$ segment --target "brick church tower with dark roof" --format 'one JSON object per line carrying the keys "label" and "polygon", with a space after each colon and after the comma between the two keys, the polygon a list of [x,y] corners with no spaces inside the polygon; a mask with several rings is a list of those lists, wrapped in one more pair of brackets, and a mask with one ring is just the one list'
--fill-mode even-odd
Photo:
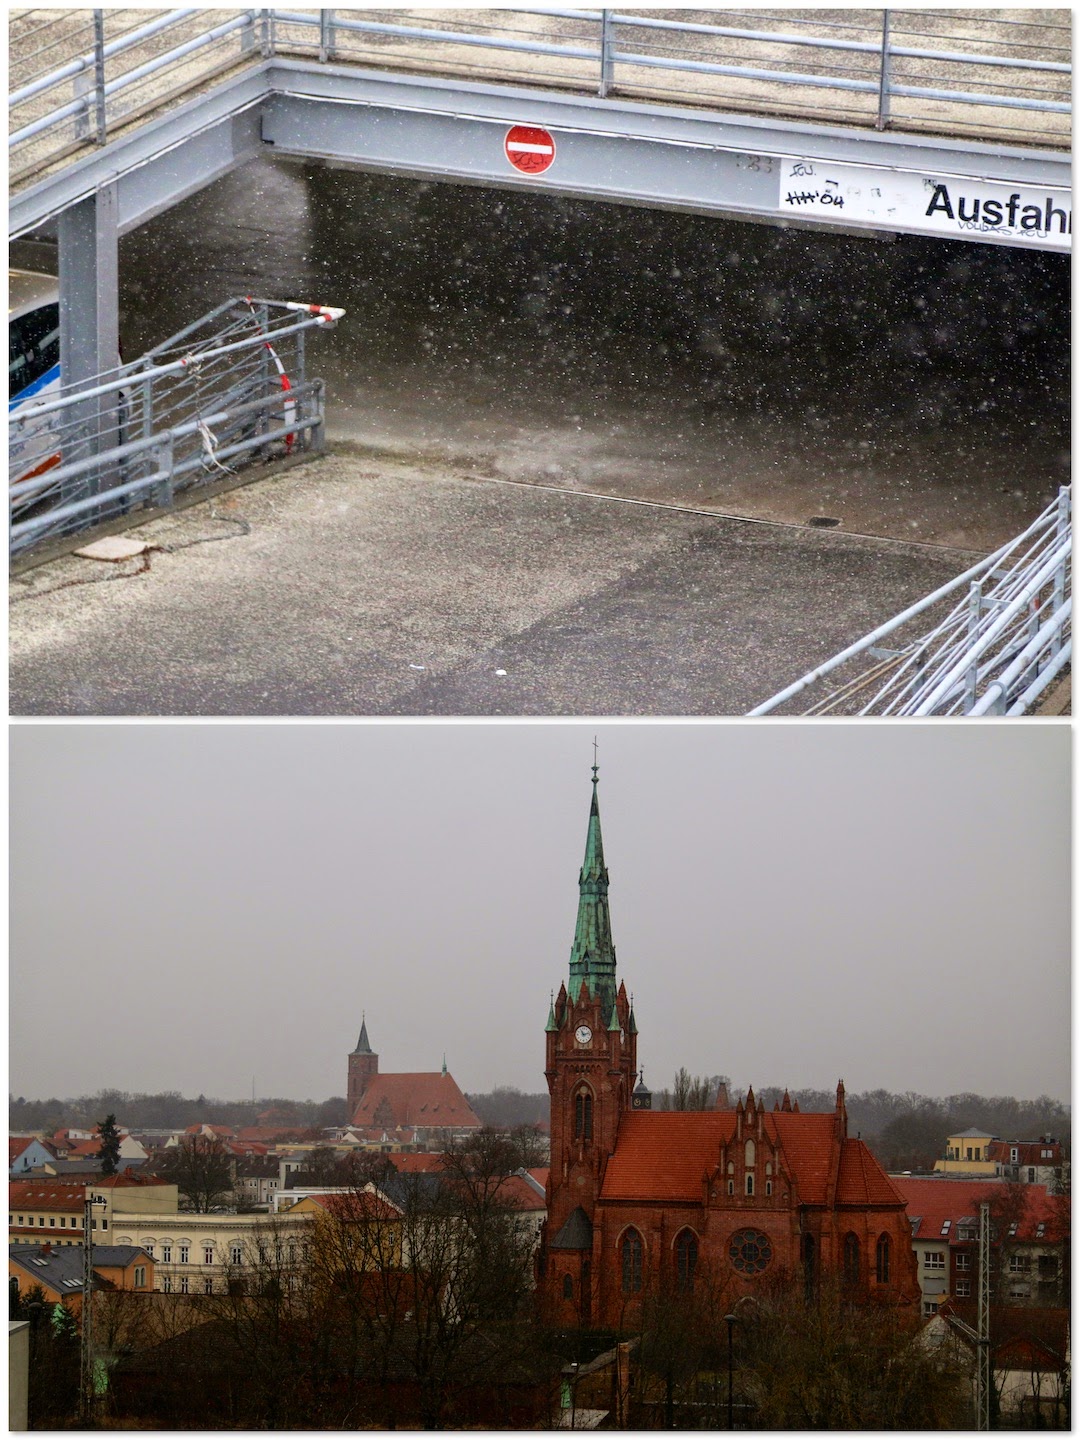
{"label": "brick church tower with dark roof", "polygon": [[904,1199],[861,1140],[848,1137],[844,1082],[839,1083],[834,1112],[803,1113],[787,1094],[770,1112],[759,1105],[752,1090],[732,1108],[724,1090],[711,1111],[655,1112],[637,1067],[637,1026],[632,1004],[617,976],[594,764],[591,803],[568,980],[552,1000],[546,1028],[546,1075],[551,1101],[551,1153],[547,1219],[540,1240],[539,1273],[551,1320],[558,1325],[623,1329],[633,1324],[642,1299],[665,1288],[687,1294],[709,1281],[735,1299],[783,1275],[810,1287],[826,1276],[836,1277],[851,1298],[906,1305],[919,1303],[917,1273]]}
{"label": "brick church tower with dark roof", "polygon": [[367,1034],[366,1015],[362,1017],[362,1025],[356,1048],[348,1057],[347,1095],[348,1115],[351,1119],[371,1082],[378,1074],[378,1054],[372,1051]]}

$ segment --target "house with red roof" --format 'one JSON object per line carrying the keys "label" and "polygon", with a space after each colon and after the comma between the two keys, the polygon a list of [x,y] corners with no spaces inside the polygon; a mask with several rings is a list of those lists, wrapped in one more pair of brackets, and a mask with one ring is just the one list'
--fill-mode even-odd
{"label": "house with red roof", "polygon": [[[349,1130],[375,1133],[414,1130],[413,1142],[417,1149],[442,1149],[455,1137],[481,1128],[482,1123],[447,1069],[444,1056],[441,1072],[379,1073],[379,1056],[370,1046],[364,1015],[357,1045],[348,1058],[347,1090]],[[377,1142],[373,1148],[385,1148]]]}
{"label": "house with red roof", "polygon": [[1053,1190],[1061,1185],[1063,1179],[1064,1157],[1061,1144],[1049,1134],[1033,1142],[993,1140],[987,1150],[988,1156],[995,1164],[997,1174],[1003,1178],[1025,1184],[1037,1184]]}
{"label": "house with red roof", "polygon": [[634,1325],[644,1299],[663,1291],[687,1296],[711,1283],[735,1301],[784,1276],[813,1287],[824,1277],[835,1277],[852,1296],[916,1308],[919,1292],[904,1198],[860,1139],[849,1137],[843,1082],[838,1086],[834,1111],[805,1114],[788,1095],[771,1112],[758,1105],[752,1090],[733,1107],[723,1091],[713,1111],[655,1112],[637,1064],[638,1024],[625,986],[617,977],[594,765],[592,797],[568,980],[553,997],[546,1027],[546,1074],[551,1100],[551,1148],[547,1219],[541,1235],[539,1273],[552,1319],[559,1325],[626,1329]]}
{"label": "house with red roof", "polygon": [[988,1200],[991,1206],[994,1299],[1011,1305],[1042,1306],[1061,1304],[1066,1276],[1066,1243],[1068,1232],[1068,1202],[1037,1185],[1010,1185],[999,1179],[928,1179],[894,1175],[893,1183],[906,1201],[918,1270],[924,1316],[933,1316],[948,1299],[963,1306],[977,1298],[979,1215],[981,1202]]}

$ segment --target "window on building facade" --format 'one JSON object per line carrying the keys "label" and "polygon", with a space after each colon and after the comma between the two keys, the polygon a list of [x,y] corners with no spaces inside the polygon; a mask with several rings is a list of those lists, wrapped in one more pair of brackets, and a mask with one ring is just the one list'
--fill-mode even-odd
{"label": "window on building facade", "polygon": [[927,1300],[923,1302],[923,1312],[924,1316],[929,1317],[935,1315],[938,1311],[938,1301]]}
{"label": "window on building facade", "polygon": [[729,1257],[735,1269],[743,1274],[755,1274],[766,1269],[772,1261],[771,1243],[764,1233],[751,1229],[736,1231],[729,1243]]}
{"label": "window on building facade", "polygon": [[772,1195],[772,1180],[766,1180],[766,1189],[765,1191],[767,1197]]}
{"label": "window on building facade", "polygon": [[147,1242],[143,1242],[142,1247],[146,1252],[148,1256],[152,1259],[154,1258],[154,1244]]}
{"label": "window on building facade", "polygon": [[209,1265],[213,1264],[214,1258],[214,1248],[212,1243],[206,1243],[203,1247],[204,1264]]}
{"label": "window on building facade", "polygon": [[163,1263],[171,1263],[172,1255],[172,1244],[163,1244],[162,1251],[162,1257]]}
{"label": "window on building facade", "polygon": [[925,1270],[943,1270],[945,1267],[945,1252],[941,1251],[927,1252],[923,1256],[924,1264]]}
{"label": "window on building facade", "polygon": [[172,1277],[165,1275],[162,1280],[162,1287],[163,1293],[172,1293]]}
{"label": "window on building facade", "polygon": [[754,1192],[754,1177],[752,1173],[748,1173],[745,1177],[745,1192],[747,1196],[753,1196]]}
{"label": "window on building facade", "polygon": [[734,1195],[734,1182],[731,1178],[727,1182],[727,1193],[730,1197]]}
{"label": "window on building facade", "polygon": [[1030,1268],[1030,1257],[1026,1255],[1016,1254],[1010,1256],[1009,1265],[1009,1272],[1012,1274],[1026,1274]]}
{"label": "window on building facade", "polygon": [[185,1295],[189,1293],[189,1280],[187,1276],[181,1277],[180,1288],[181,1293]]}
{"label": "window on building facade", "polygon": [[698,1240],[692,1231],[684,1230],[678,1235],[675,1248],[676,1268],[676,1288],[679,1293],[686,1294],[692,1293],[698,1257]]}
{"label": "window on building facade", "polygon": [[847,1284],[853,1285],[858,1284],[860,1264],[860,1248],[858,1238],[855,1234],[849,1232],[845,1237],[843,1251],[844,1279]]}
{"label": "window on building facade", "polygon": [[967,1253],[958,1253],[955,1258],[955,1263],[957,1271],[969,1271],[971,1267],[971,1256]]}
{"label": "window on building facade", "polygon": [[958,1298],[966,1298],[971,1296],[971,1281],[968,1279],[960,1279],[956,1280],[955,1293]]}
{"label": "window on building facade", "polygon": [[641,1236],[636,1230],[630,1229],[624,1235],[621,1243],[622,1289],[624,1294],[639,1293],[642,1287],[642,1268],[643,1248]]}
{"label": "window on building facade", "polygon": [[184,1264],[189,1263],[190,1250],[190,1246],[182,1243],[179,1247],[179,1263]]}
{"label": "window on building facade", "polygon": [[205,1277],[203,1284],[204,1293],[212,1296],[214,1287],[212,1277]]}
{"label": "window on building facade", "polygon": [[575,1097],[575,1137],[587,1141],[591,1140],[592,1136],[593,1110],[593,1098],[591,1093],[586,1090],[580,1090]]}
{"label": "window on building facade", "polygon": [[242,1263],[242,1246],[239,1244],[232,1244],[229,1251],[230,1259],[230,1264],[237,1266]]}
{"label": "window on building facade", "polygon": [[1036,1173],[1035,1168],[1029,1166],[1027,1173],[1028,1183],[1034,1183],[1036,1178]]}
{"label": "window on building facade", "polygon": [[56,1224],[56,1216],[49,1216],[49,1222],[50,1228],[55,1228]]}
{"label": "window on building facade", "polygon": [[134,1270],[134,1284],[136,1288],[142,1288],[146,1282],[146,1271],[144,1266],[136,1266]]}
{"label": "window on building facade", "polygon": [[878,1284],[885,1284],[889,1282],[890,1263],[890,1243],[888,1235],[882,1234],[879,1238],[876,1249],[876,1276]]}

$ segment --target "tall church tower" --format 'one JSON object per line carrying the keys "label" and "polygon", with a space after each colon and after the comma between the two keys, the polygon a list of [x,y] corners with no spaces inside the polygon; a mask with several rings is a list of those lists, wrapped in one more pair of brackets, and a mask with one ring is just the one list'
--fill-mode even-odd
{"label": "tall church tower", "polygon": [[551,1163],[543,1261],[550,1297],[567,1321],[589,1324],[591,1305],[592,1218],[608,1160],[613,1151],[622,1112],[631,1108],[637,1068],[637,1027],[624,984],[617,983],[615,946],[612,939],[608,899],[609,877],[604,861],[598,798],[598,768],[594,763],[585,855],[579,878],[579,906],[567,980],[553,999],[546,1027],[546,1075],[550,1096]]}
{"label": "tall church tower", "polygon": [[366,1028],[366,1014],[362,1019],[362,1026],[356,1048],[350,1054],[348,1058],[347,1103],[348,1108],[347,1123],[351,1123],[358,1105],[371,1081],[378,1073],[378,1055],[371,1049]]}

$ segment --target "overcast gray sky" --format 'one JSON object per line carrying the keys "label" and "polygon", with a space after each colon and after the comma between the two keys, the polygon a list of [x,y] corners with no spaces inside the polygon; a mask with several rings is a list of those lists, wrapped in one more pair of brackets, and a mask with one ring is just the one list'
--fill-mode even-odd
{"label": "overcast gray sky", "polygon": [[866,1088],[1070,1097],[1069,730],[1037,723],[936,725],[414,724],[356,725],[16,725],[11,728],[11,1089],[30,1098],[92,1093],[104,1086],[236,1098],[257,1095],[320,1099],[345,1092],[345,1062],[364,1012],[383,1071],[449,1067],[464,1089],[543,1089],[543,1033],[549,993],[566,975],[588,811],[593,733],[600,737],[601,809],[619,972],[635,995],[645,1078],[659,1089],[680,1064],[744,1084]]}

